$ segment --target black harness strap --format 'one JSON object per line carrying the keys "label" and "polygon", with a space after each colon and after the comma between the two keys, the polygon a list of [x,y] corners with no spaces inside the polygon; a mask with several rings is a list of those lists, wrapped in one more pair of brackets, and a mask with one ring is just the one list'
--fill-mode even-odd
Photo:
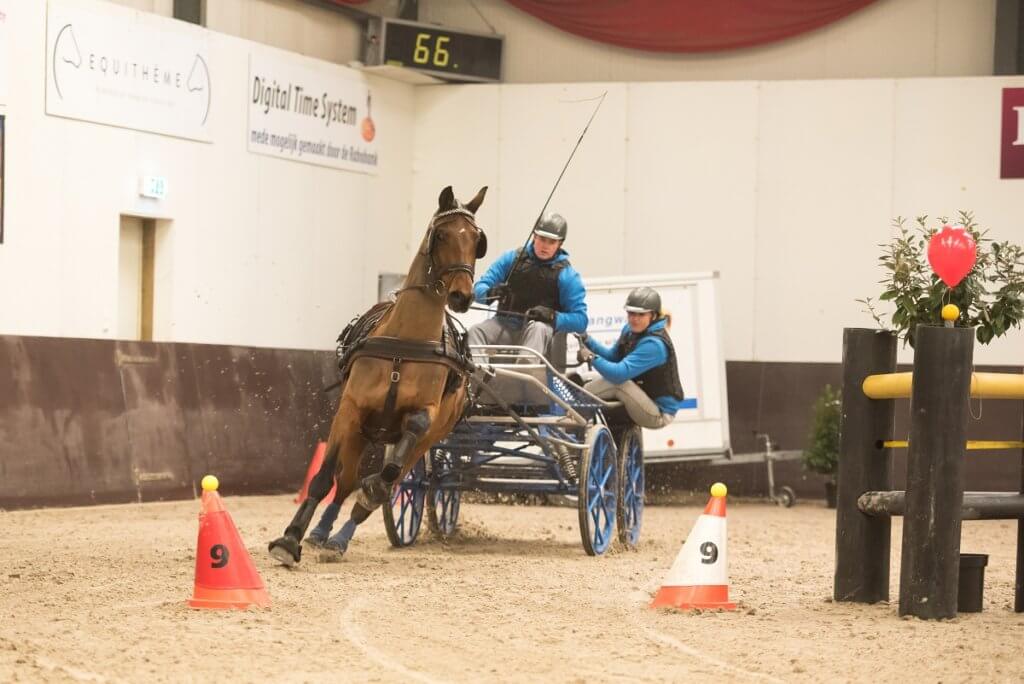
{"label": "black harness strap", "polygon": [[412,340],[382,336],[367,338],[347,356],[344,371],[346,375],[355,361],[363,357],[390,359],[392,363],[390,380],[383,410],[377,416],[372,425],[363,425],[362,434],[371,441],[376,443],[387,441],[389,437],[396,437],[396,431],[392,424],[394,418],[398,387],[401,380],[401,365],[406,362],[417,363],[429,363],[444,366],[453,371],[461,378],[471,371],[472,361],[449,352],[449,346],[436,341]]}
{"label": "black harness strap", "polygon": [[387,426],[390,422],[393,415],[397,398],[397,392],[399,383],[401,379],[401,374],[400,370],[403,359],[399,357],[394,357],[393,362],[389,385],[383,410],[377,422],[377,427],[373,430],[372,434],[366,434],[364,425],[364,435],[373,442],[378,442],[384,439],[389,431]]}

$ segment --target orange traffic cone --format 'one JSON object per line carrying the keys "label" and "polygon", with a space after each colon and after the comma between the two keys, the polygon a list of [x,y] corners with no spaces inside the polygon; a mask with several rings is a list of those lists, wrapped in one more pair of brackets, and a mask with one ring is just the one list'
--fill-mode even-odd
{"label": "orange traffic cone", "polygon": [[244,609],[250,606],[269,607],[271,602],[262,580],[229,514],[224,507],[217,491],[218,483],[216,476],[208,475],[202,479],[202,494],[193,597],[187,602],[191,607],[219,609],[237,608]]}
{"label": "orange traffic cone", "polygon": [[712,608],[732,610],[737,604],[729,602],[726,537],[726,485],[717,482],[711,489],[711,497],[703,513],[698,519],[671,567],[660,589],[651,603],[651,608],[670,607],[683,609]]}
{"label": "orange traffic cone", "polygon": [[[319,470],[323,463],[326,451],[326,443],[322,441],[318,443],[307,471],[303,485],[293,502],[296,503],[302,503],[308,496],[308,490],[310,482]],[[325,499],[332,500],[334,496],[336,488],[336,482]]]}

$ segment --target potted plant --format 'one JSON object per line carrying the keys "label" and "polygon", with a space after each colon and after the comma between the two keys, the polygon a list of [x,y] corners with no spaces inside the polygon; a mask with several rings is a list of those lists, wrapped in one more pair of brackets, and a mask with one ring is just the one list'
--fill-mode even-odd
{"label": "potted plant", "polygon": [[809,471],[826,476],[825,489],[827,508],[836,508],[836,475],[838,464],[840,424],[840,393],[827,384],[814,403],[811,429],[808,438],[808,447],[803,451],[802,458],[804,467]]}

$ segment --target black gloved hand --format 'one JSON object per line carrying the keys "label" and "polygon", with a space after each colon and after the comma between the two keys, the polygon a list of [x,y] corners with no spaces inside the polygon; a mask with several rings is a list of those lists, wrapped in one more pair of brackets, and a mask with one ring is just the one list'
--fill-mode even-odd
{"label": "black gloved hand", "polygon": [[490,302],[505,299],[510,292],[510,287],[506,284],[503,283],[492,286],[487,292],[487,300]]}
{"label": "black gloved hand", "polygon": [[577,353],[577,361],[582,364],[583,363],[591,364],[596,356],[594,352],[584,346],[580,346]]}
{"label": "black gloved hand", "polygon": [[555,320],[555,312],[552,308],[545,306],[534,306],[527,310],[526,314],[526,321],[537,321],[553,325]]}

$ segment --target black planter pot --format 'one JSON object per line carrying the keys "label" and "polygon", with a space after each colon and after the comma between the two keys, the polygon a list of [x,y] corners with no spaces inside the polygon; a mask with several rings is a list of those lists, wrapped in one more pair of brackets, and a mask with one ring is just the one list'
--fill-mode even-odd
{"label": "black planter pot", "polygon": [[837,505],[837,485],[835,481],[829,480],[824,483],[825,489],[825,493],[826,507],[830,509],[835,509]]}

